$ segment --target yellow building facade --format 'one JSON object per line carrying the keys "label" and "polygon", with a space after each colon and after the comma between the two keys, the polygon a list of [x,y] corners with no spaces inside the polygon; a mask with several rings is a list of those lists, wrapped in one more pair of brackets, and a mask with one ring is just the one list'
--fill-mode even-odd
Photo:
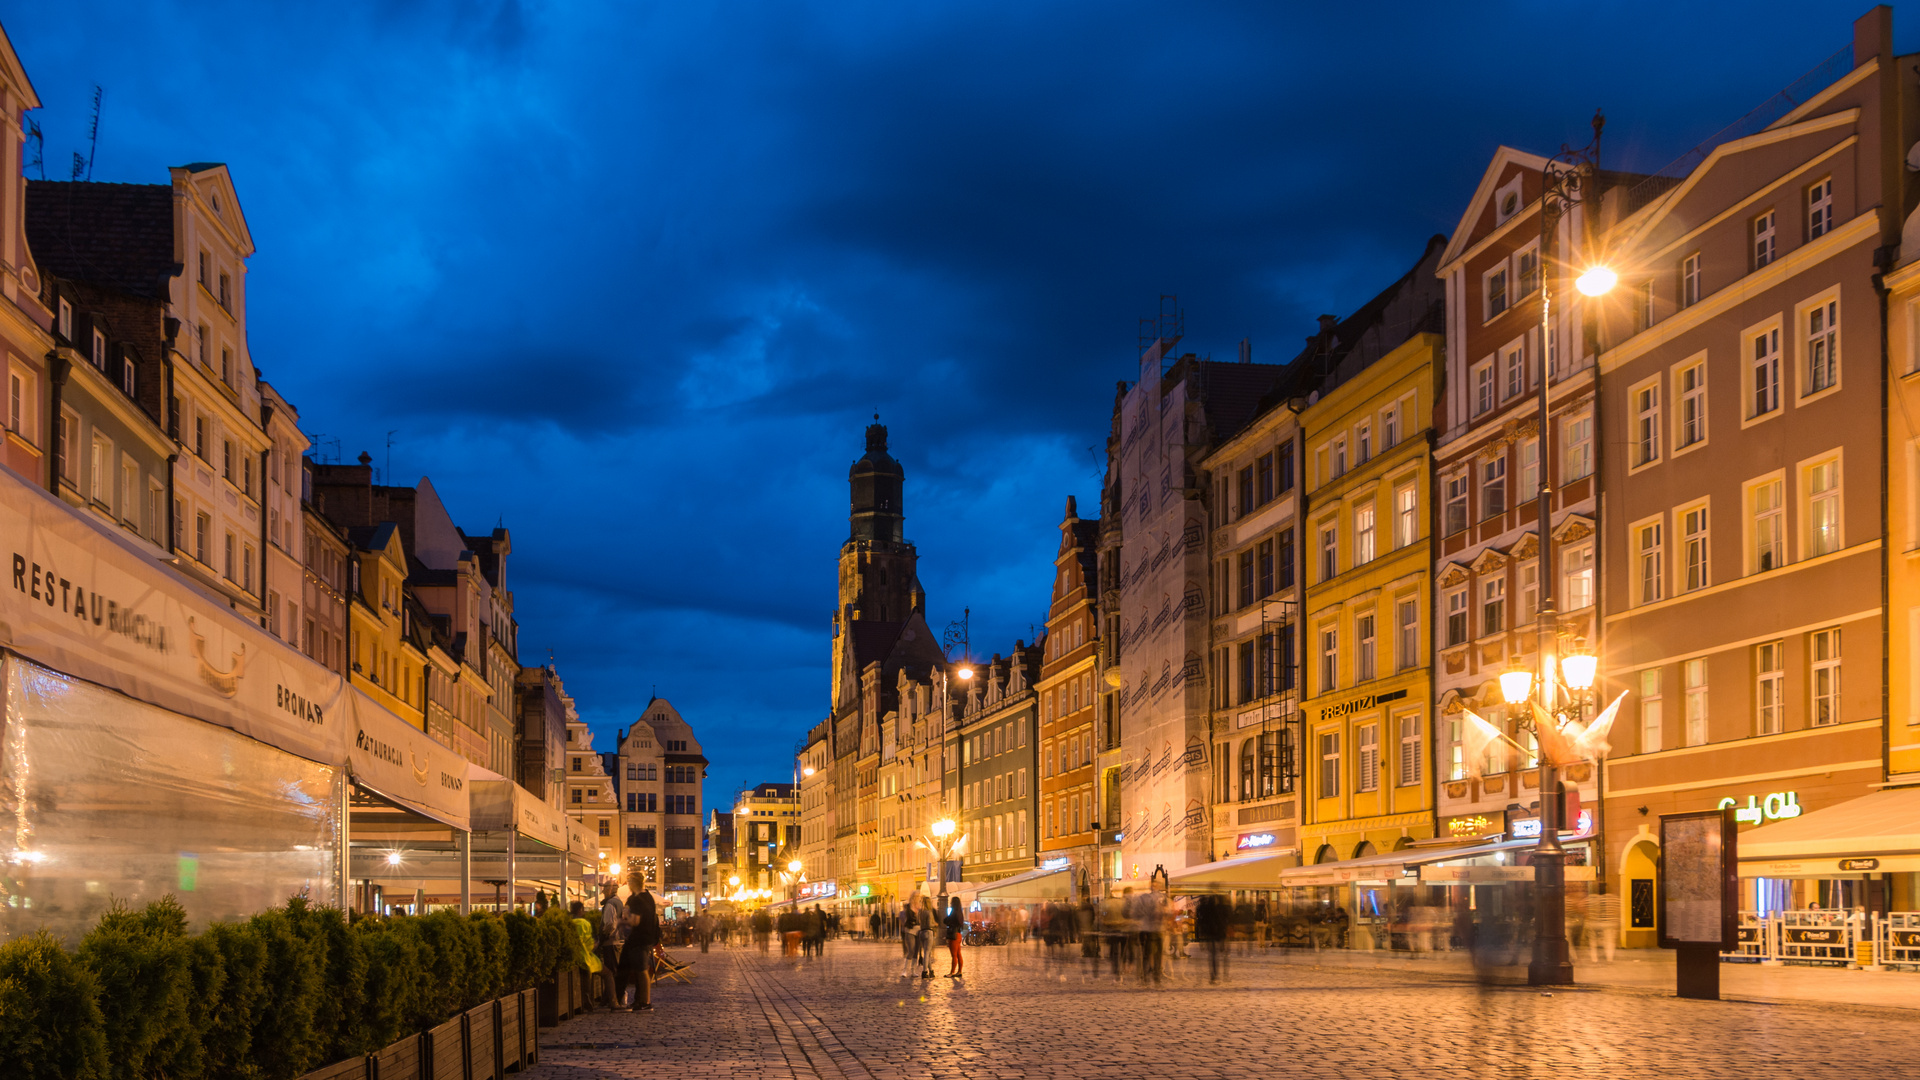
{"label": "yellow building facade", "polygon": [[1300,851],[1304,864],[1328,863],[1398,849],[1434,834],[1432,765],[1430,429],[1433,406],[1433,370],[1442,338],[1422,332],[1370,364],[1309,405],[1301,417],[1306,451],[1305,574]]}

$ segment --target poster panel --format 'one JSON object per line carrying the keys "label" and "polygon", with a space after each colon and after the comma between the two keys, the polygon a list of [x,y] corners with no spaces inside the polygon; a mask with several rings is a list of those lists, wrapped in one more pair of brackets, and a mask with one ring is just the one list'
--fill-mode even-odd
{"label": "poster panel", "polygon": [[1727,952],[1738,947],[1737,825],[1732,809],[1662,815],[1660,828],[1658,945],[1666,949],[1687,945],[1714,945]]}

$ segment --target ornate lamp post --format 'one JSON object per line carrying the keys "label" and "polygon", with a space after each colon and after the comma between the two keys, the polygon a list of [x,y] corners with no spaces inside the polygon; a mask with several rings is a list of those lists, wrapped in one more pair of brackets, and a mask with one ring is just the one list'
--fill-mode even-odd
{"label": "ornate lamp post", "polygon": [[[1553,333],[1551,317],[1556,265],[1552,252],[1559,218],[1595,196],[1604,116],[1595,112],[1592,143],[1578,150],[1565,146],[1543,166],[1539,255],[1541,282],[1541,334],[1538,403],[1540,488],[1537,494],[1540,608],[1537,614],[1539,675],[1535,682],[1543,714],[1554,717],[1558,711],[1556,688],[1564,685],[1557,653],[1559,628],[1553,564],[1552,520],[1554,483],[1547,450],[1551,443],[1549,384],[1552,373],[1546,359]],[[1534,853],[1537,922],[1529,973],[1529,985],[1561,985],[1573,983],[1573,971],[1565,929],[1564,851],[1559,844],[1558,779],[1549,755],[1540,754],[1541,841]],[[1579,293],[1590,297],[1604,294],[1617,283],[1617,273],[1604,266],[1591,266],[1574,280]],[[1518,703],[1512,691],[1523,689],[1517,677],[1512,682],[1503,674],[1501,690],[1510,703]],[[1591,686],[1590,667],[1585,677]]]}
{"label": "ornate lamp post", "polygon": [[964,845],[965,834],[956,835],[957,829],[956,823],[951,818],[942,818],[929,825],[930,837],[919,842],[936,855],[938,870],[938,908],[944,913],[947,899],[946,867],[950,857]]}

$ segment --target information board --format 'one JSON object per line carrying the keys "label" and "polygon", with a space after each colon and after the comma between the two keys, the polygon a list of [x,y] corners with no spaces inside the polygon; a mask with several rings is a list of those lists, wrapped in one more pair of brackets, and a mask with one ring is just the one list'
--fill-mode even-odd
{"label": "information board", "polygon": [[1660,864],[1658,873],[1659,915],[1658,943],[1663,949],[1711,944],[1726,952],[1738,946],[1737,823],[1731,808],[1661,816]]}

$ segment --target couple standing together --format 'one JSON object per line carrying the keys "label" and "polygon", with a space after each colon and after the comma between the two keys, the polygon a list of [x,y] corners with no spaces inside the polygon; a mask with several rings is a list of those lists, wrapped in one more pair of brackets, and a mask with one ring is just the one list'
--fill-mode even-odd
{"label": "couple standing together", "polygon": [[930,898],[915,895],[903,905],[900,918],[904,963],[903,978],[913,978],[916,973],[922,978],[934,977],[931,962],[936,931],[942,935],[949,950],[950,968],[945,978],[963,978],[963,958],[962,953],[965,922],[958,897],[949,898],[947,911],[942,919]]}
{"label": "couple standing together", "polygon": [[595,949],[601,961],[609,1007],[615,1010],[630,1008],[636,1012],[653,1012],[651,1000],[654,954],[663,940],[657,906],[638,875],[629,878],[630,896],[623,902],[613,881],[604,882],[599,924],[595,931]]}

